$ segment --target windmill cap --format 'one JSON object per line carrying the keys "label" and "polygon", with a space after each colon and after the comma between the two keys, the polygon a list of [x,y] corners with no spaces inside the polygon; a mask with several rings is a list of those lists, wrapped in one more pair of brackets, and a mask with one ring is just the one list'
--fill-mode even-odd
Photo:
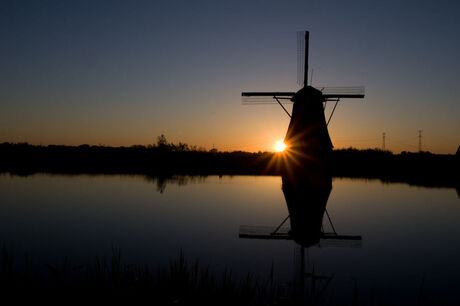
{"label": "windmill cap", "polygon": [[305,86],[297,92],[294,95],[291,99],[291,101],[295,102],[305,100],[323,100],[322,92],[319,90],[310,86]]}

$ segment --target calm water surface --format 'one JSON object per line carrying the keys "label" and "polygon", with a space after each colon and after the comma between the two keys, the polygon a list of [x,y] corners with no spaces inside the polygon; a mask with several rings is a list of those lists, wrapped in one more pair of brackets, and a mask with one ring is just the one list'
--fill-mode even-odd
{"label": "calm water surface", "polygon": [[[22,261],[25,252],[31,255],[34,263],[61,263],[67,255],[73,264],[94,263],[97,257],[111,256],[111,246],[120,247],[124,263],[148,264],[154,268],[166,265],[170,257],[177,257],[181,249],[189,259],[198,258],[203,265],[209,265],[217,271],[229,268],[237,275],[243,275],[250,271],[262,277],[268,276],[272,262],[279,281],[289,281],[298,274],[300,248],[294,241],[243,239],[239,238],[240,225],[265,226],[278,226],[289,214],[281,187],[281,178],[268,176],[176,177],[165,181],[142,176],[88,175],[69,176],[59,175],[37,175],[22,177],[3,174],[0,178],[0,242],[6,245],[18,263]],[[334,179],[327,209],[337,232],[344,235],[362,235],[361,247],[311,247],[306,250],[306,269],[327,276],[333,276],[328,294],[341,298],[351,298],[356,285],[361,299],[418,302],[421,287],[425,299],[433,303],[455,304],[460,298],[460,202],[456,189],[431,189],[399,184],[384,184],[376,180]],[[326,218],[323,222],[325,229],[331,229]]]}

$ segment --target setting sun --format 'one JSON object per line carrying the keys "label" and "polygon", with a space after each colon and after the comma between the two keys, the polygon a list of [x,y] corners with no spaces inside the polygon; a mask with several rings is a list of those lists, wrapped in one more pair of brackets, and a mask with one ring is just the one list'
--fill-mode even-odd
{"label": "setting sun", "polygon": [[282,140],[278,140],[275,144],[274,146],[274,150],[277,152],[281,152],[285,150],[287,146],[286,145]]}

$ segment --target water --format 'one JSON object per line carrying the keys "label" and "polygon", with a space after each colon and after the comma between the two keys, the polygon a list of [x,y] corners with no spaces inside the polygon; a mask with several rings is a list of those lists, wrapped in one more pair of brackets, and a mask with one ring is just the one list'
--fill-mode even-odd
{"label": "water", "polygon": [[[1,174],[0,179],[0,242],[6,245],[19,266],[25,252],[31,255],[34,263],[62,263],[65,256],[69,257],[72,264],[94,263],[96,258],[110,257],[112,245],[120,248],[124,263],[148,264],[153,268],[167,265],[169,258],[178,256],[181,249],[189,259],[198,258],[202,265],[208,265],[215,270],[232,269],[235,275],[244,275],[249,271],[265,278],[274,264],[276,278],[282,282],[292,280],[300,271],[300,248],[293,240],[263,240],[238,238],[240,225],[263,226],[278,226],[288,214],[280,177],[270,176],[176,177],[164,180],[142,176],[90,175],[67,176],[42,174],[24,177]],[[454,304],[460,299],[460,221],[460,202],[456,189],[434,189],[415,187],[404,184],[384,184],[377,180],[335,179],[327,204],[327,210],[338,234],[362,236],[361,247],[310,247],[305,252],[306,269],[333,278],[327,293],[337,299],[351,299],[356,288],[362,301],[381,301],[418,303],[422,291],[424,302]],[[332,229],[330,223],[325,218],[323,224],[326,230]]]}

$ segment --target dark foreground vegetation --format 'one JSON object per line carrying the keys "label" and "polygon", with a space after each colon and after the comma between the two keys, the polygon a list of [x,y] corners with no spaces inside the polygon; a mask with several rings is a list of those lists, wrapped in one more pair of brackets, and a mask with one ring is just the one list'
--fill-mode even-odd
{"label": "dark foreground vegetation", "polygon": [[25,256],[25,265],[20,268],[10,257],[4,246],[0,258],[0,296],[5,305],[18,305],[27,303],[51,305],[82,305],[98,303],[102,305],[266,305],[317,305],[323,302],[323,295],[330,281],[323,282],[320,278],[314,280],[316,283],[314,289],[300,290],[297,283],[283,284],[275,280],[273,264],[266,277],[258,277],[248,272],[246,277],[234,278],[230,269],[218,274],[210,268],[200,266],[198,259],[190,263],[181,251],[178,258],[170,259],[169,266],[153,270],[147,265],[134,265],[122,263],[120,249],[113,248],[111,259],[96,260],[94,264],[82,265],[72,265],[66,257],[60,265],[47,264],[40,267],[35,266],[29,257]]}
{"label": "dark foreground vegetation", "polygon": [[59,264],[47,264],[38,266],[27,254],[22,266],[11,257],[4,245],[0,255],[0,296],[4,305],[24,305],[28,304],[61,305],[228,305],[301,305],[305,306],[318,305],[437,305],[427,298],[422,282],[418,290],[411,293],[413,297],[407,302],[401,303],[397,297],[372,295],[368,298],[360,297],[358,281],[352,279],[353,289],[345,296],[335,295],[331,284],[334,282],[334,275],[326,276],[316,273],[314,265],[305,275],[304,280],[295,280],[288,282],[281,282],[276,278],[273,265],[268,269],[266,276],[259,276],[249,273],[243,277],[233,277],[230,269],[217,274],[212,268],[201,266],[198,259],[190,262],[181,251],[178,257],[170,259],[168,266],[155,269],[146,265],[125,264],[121,258],[121,251],[117,248],[112,248],[112,258],[96,259],[94,264],[73,265],[67,257]]}
{"label": "dark foreground vegetation", "polygon": [[[169,143],[162,134],[155,145],[123,147],[91,146],[87,145],[73,146],[37,146],[24,143],[0,143],[0,172],[8,172],[12,174],[25,175],[40,173],[78,174],[83,173],[95,174],[99,173],[110,174],[144,174],[154,176],[169,176],[175,174],[202,175],[281,175],[280,169],[273,161],[280,160],[279,153],[265,152],[252,153],[239,151],[227,152],[200,149],[181,143],[177,144]],[[339,177],[374,178],[390,182],[403,182],[416,185],[439,187],[459,187],[460,158],[458,153],[450,155],[433,154],[429,152],[395,154],[377,149],[359,150],[351,148],[333,151],[331,166],[332,176]]]}

